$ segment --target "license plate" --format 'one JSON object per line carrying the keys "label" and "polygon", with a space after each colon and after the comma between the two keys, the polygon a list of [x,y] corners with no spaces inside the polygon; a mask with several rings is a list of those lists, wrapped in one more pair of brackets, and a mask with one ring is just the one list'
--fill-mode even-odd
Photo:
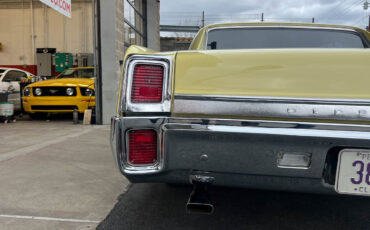
{"label": "license plate", "polygon": [[350,149],[344,149],[339,153],[336,179],[335,188],[338,193],[347,194],[357,195],[370,196],[370,150]]}

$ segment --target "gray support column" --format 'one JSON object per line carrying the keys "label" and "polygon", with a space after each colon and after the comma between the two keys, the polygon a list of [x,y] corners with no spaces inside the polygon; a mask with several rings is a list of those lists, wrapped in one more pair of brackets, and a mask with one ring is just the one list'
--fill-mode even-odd
{"label": "gray support column", "polygon": [[148,48],[159,51],[160,49],[160,38],[159,34],[160,28],[159,22],[160,18],[159,13],[159,4],[160,4],[159,0],[147,0],[147,42]]}
{"label": "gray support column", "polygon": [[[116,110],[120,72],[120,66],[119,61],[123,59],[124,49],[124,26],[123,22],[124,18],[124,13],[123,9],[124,5],[124,0],[97,0],[100,6],[99,15],[98,44],[97,58],[98,62],[97,67],[97,73],[100,74],[96,81],[97,104],[96,111],[97,120],[98,124],[109,124],[112,116],[116,114]],[[147,0],[147,9],[146,13],[147,21],[147,33],[148,37],[147,44],[149,48],[156,50],[160,50],[159,23],[159,0]]]}
{"label": "gray support column", "polygon": [[101,73],[101,106],[102,124],[109,124],[110,122],[111,116],[115,115],[117,98],[118,83],[117,69],[119,69],[119,64],[116,58],[116,0],[100,0],[100,45],[101,69],[100,73]]}

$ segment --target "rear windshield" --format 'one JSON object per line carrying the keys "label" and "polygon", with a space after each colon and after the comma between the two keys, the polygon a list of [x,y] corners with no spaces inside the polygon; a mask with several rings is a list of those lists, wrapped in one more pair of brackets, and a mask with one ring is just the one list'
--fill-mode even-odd
{"label": "rear windshield", "polygon": [[92,69],[68,69],[62,73],[58,76],[58,79],[63,78],[93,78],[94,76],[94,69],[90,68]]}
{"label": "rear windshield", "polygon": [[224,29],[216,29],[208,32],[208,36],[207,49],[249,49],[272,48],[364,48],[366,47],[360,36],[354,32],[336,30],[314,29],[281,28],[280,28],[228,28]]}

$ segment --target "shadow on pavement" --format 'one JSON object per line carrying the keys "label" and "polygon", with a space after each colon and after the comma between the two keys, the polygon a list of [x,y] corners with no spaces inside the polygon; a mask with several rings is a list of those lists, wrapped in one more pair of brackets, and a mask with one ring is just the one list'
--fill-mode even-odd
{"label": "shadow on pavement", "polygon": [[158,230],[163,229],[179,230],[186,229],[257,229],[261,230],[268,229],[353,229],[370,229],[370,199],[363,197],[336,196],[282,192],[251,190],[230,188],[212,188],[212,199],[215,206],[215,213],[211,215],[202,215],[186,214],[185,209],[185,204],[191,191],[191,187],[173,187],[162,184],[135,184],[124,194],[119,197],[119,201],[109,215],[97,228],[98,230],[109,229],[141,230],[152,229]]}
{"label": "shadow on pavement", "polygon": [[[44,116],[37,119],[31,119],[31,118],[27,113],[21,114],[17,113],[15,117],[17,121],[48,121],[46,122],[55,121],[53,122],[61,121],[70,121],[72,124],[73,122],[73,114],[71,113],[59,113],[48,114]],[[83,118],[80,114],[79,118],[80,124],[83,119]]]}

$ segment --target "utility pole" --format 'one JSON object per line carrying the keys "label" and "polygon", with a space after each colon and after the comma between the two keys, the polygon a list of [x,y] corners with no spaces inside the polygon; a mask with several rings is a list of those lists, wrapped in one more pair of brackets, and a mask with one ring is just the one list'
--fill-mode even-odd
{"label": "utility pole", "polygon": [[264,22],[264,13],[262,13],[261,16],[261,22]]}
{"label": "utility pole", "polygon": [[202,27],[206,26],[205,25],[205,13],[206,12],[202,11]]}
{"label": "utility pole", "polygon": [[[366,2],[364,2],[363,7],[363,8],[365,11],[368,10],[369,6],[369,2],[366,0]],[[367,31],[369,31],[370,33],[370,14],[369,17],[369,22],[367,27]]]}

